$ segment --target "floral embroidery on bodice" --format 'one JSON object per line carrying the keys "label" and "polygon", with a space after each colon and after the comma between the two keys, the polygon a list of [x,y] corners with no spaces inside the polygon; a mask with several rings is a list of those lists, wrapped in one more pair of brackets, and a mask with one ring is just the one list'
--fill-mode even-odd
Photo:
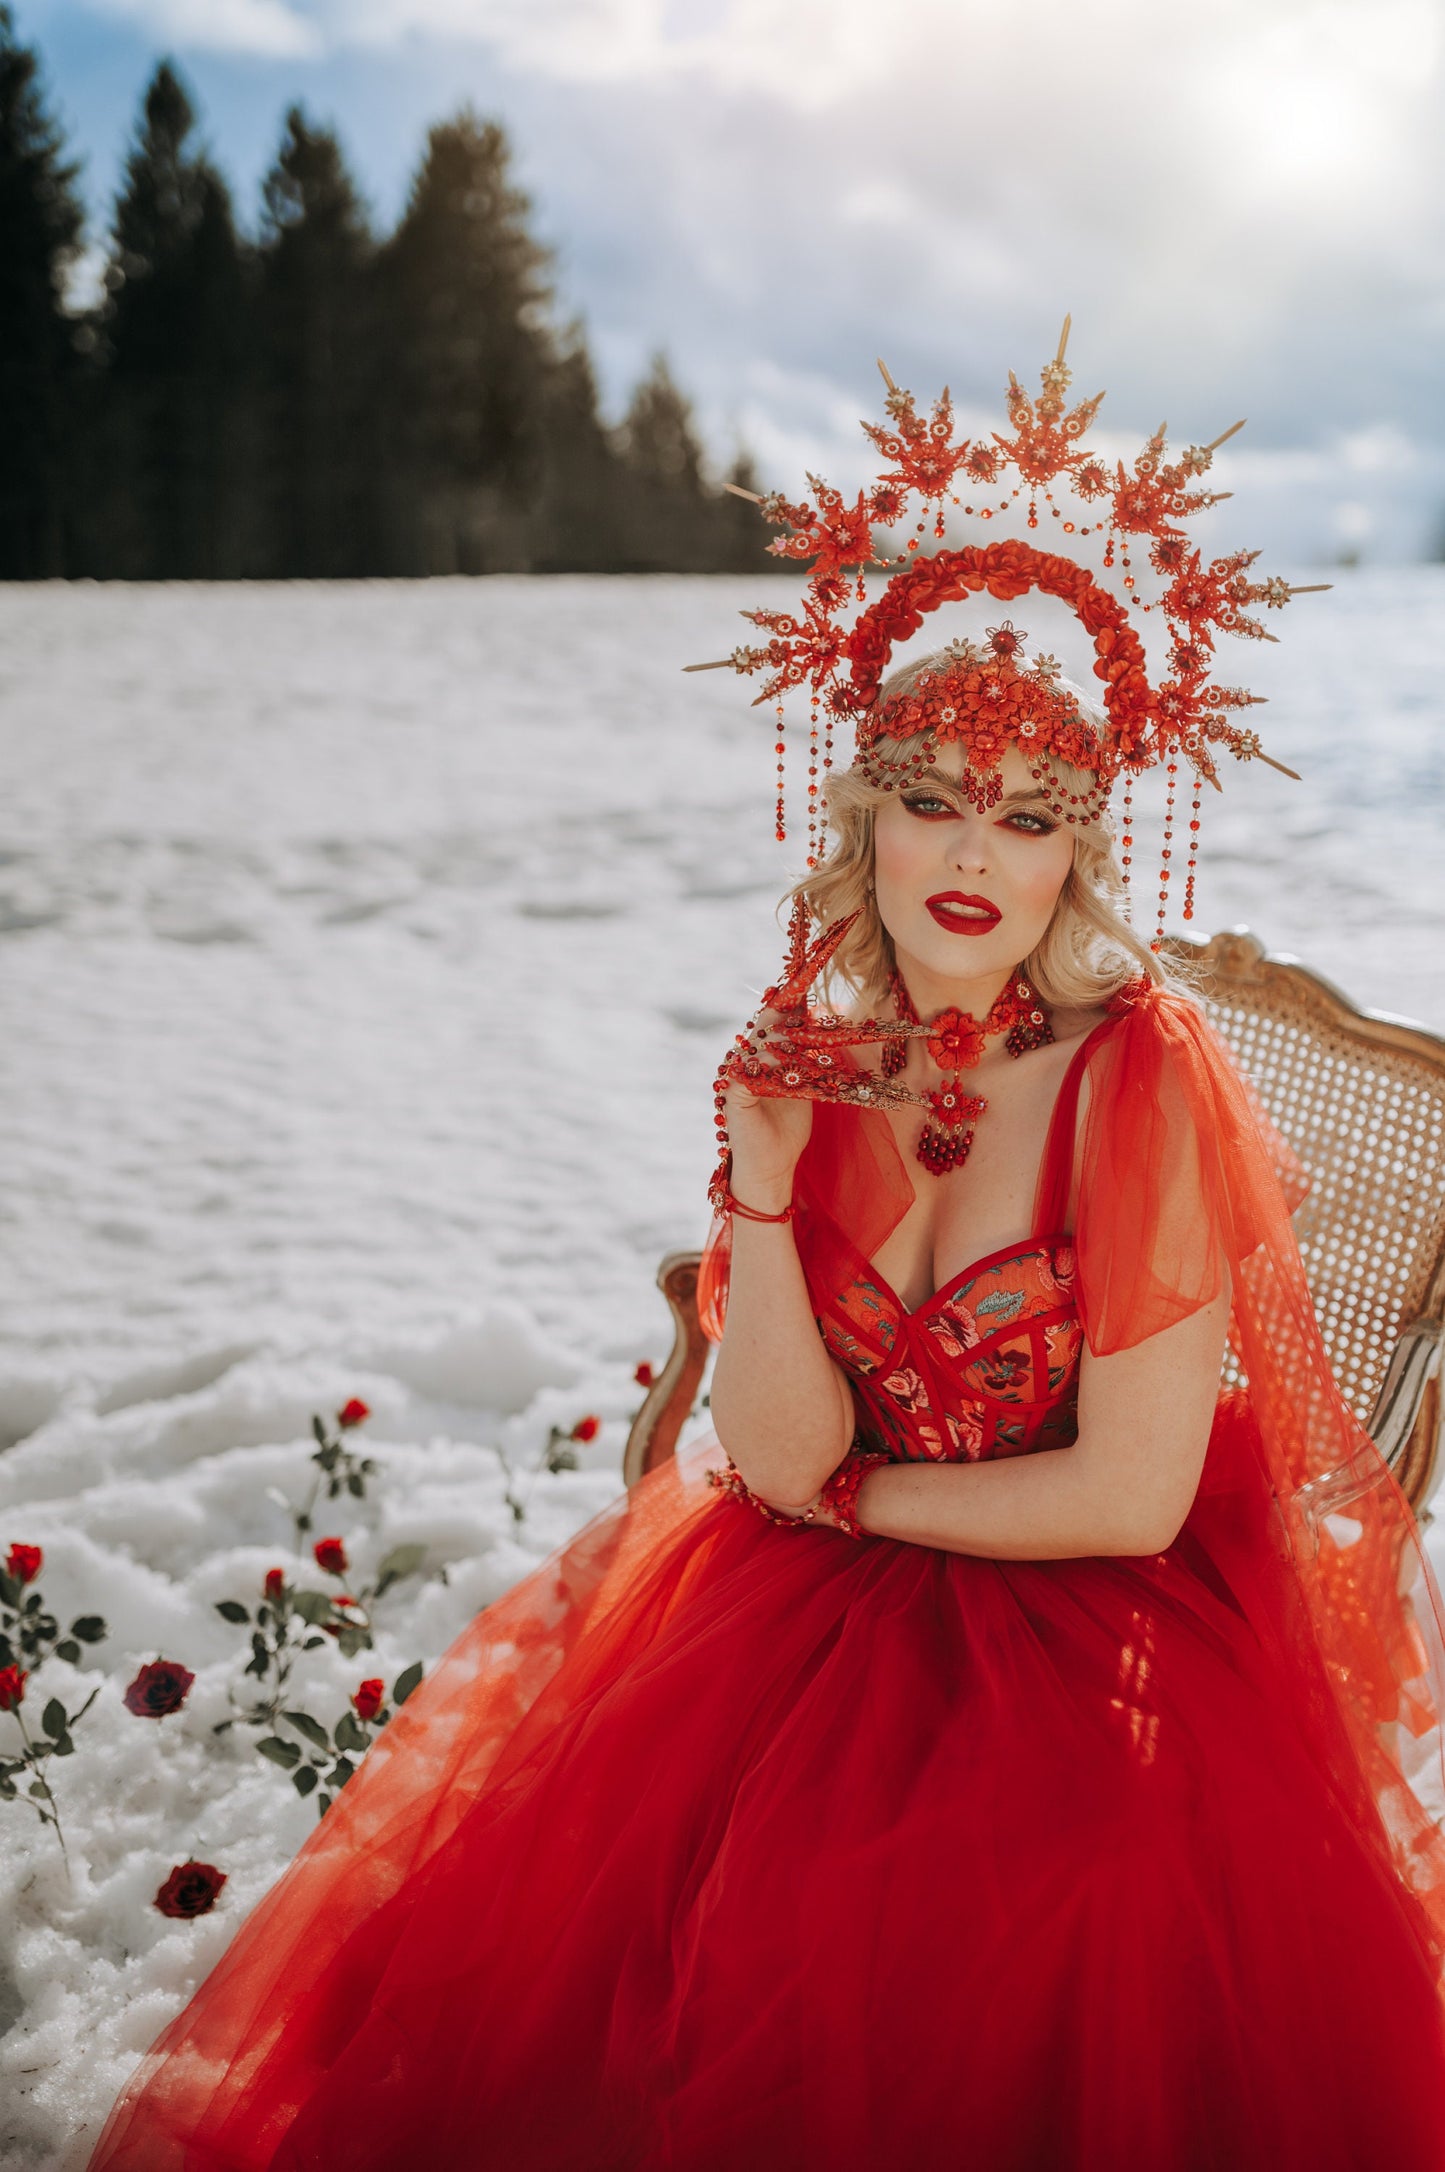
{"label": "floral embroidery on bodice", "polygon": [[897,1460],[977,1460],[1066,1445],[1076,1439],[1078,1371],[1083,1339],[1074,1293],[1075,1263],[1071,1240],[1061,1237],[1006,1248],[969,1266],[913,1312],[866,1262],[830,1288],[811,1285],[818,1324],[827,1348],[852,1379],[860,1447],[885,1450]]}

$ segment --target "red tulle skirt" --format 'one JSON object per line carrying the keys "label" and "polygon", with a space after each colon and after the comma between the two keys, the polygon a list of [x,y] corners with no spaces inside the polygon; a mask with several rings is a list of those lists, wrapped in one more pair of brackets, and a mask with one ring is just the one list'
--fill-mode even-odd
{"label": "red tulle skirt", "polygon": [[1288,1578],[1247,1446],[1230,1442],[1228,1413],[1182,1539],[1159,1558],[1000,1562],[775,1525],[673,1473],[648,1481],[631,1519],[620,1507],[474,1625],[380,1747],[154,2055],[96,2151],[96,2166],[287,2172],[893,2172],[1361,2172],[1445,2167],[1445,2043],[1431,1937],[1332,1729],[1331,1701],[1290,1671]]}

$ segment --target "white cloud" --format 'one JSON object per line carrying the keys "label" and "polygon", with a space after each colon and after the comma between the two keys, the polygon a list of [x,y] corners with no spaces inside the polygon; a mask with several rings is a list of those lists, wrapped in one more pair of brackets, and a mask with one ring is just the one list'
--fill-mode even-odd
{"label": "white cloud", "polygon": [[323,33],[301,5],[290,5],[287,0],[89,0],[94,11],[137,24],[160,41],[180,49],[245,53],[275,58],[312,58],[326,49]]}

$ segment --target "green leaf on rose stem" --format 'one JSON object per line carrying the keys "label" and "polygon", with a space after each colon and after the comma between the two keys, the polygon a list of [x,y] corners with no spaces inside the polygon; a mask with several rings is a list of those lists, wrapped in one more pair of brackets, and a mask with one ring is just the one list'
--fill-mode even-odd
{"label": "green leaf on rose stem", "polygon": [[81,1656],[81,1647],[75,1640],[67,1638],[56,1645],[53,1655],[73,1665],[77,1663]]}
{"label": "green leaf on rose stem", "polygon": [[290,1724],[314,1746],[329,1753],[331,1745],[325,1726],[304,1711],[284,1710],[281,1717]]}
{"label": "green leaf on rose stem", "polygon": [[371,1649],[373,1640],[369,1631],[358,1626],[348,1626],[342,1628],[336,1640],[340,1654],[345,1659],[352,1659],[361,1651]]}
{"label": "green leaf on rose stem", "polygon": [[215,1609],[226,1621],[237,1624],[249,1622],[251,1618],[249,1610],[237,1600],[227,1599],[215,1603]]}
{"label": "green leaf on rose stem", "polygon": [[326,1641],[324,1637],[319,1635],[306,1638],[300,1648],[304,1651],[310,1651],[322,1647]]}
{"label": "green leaf on rose stem", "polygon": [[44,1707],[41,1723],[44,1733],[54,1739],[64,1735],[67,1729],[67,1715],[64,1705],[59,1699],[51,1698]]}
{"label": "green leaf on rose stem", "polygon": [[333,1798],[330,1793],[323,1792],[318,1798],[318,1812],[322,1817],[332,1806]]}
{"label": "green leaf on rose stem", "polygon": [[394,1702],[398,1707],[406,1701],[422,1680],[425,1666],[419,1661],[410,1665],[396,1678],[392,1693]]}
{"label": "green leaf on rose stem", "polygon": [[32,1798],[44,1799],[48,1793],[47,1785],[42,1779],[36,1778],[30,1782],[26,1792]]}
{"label": "green leaf on rose stem", "polygon": [[42,1595],[38,1590],[30,1594],[24,1601],[21,1611],[27,1615],[34,1615],[39,1613],[43,1605]]}
{"label": "green leaf on rose stem", "polygon": [[0,1667],[7,1667],[15,1663],[15,1652],[9,1638],[0,1633]]}
{"label": "green leaf on rose stem", "polygon": [[418,1571],[425,1560],[428,1549],[425,1543],[407,1542],[394,1547],[383,1557],[378,1570],[378,1594],[392,1582]]}
{"label": "green leaf on rose stem", "polygon": [[364,1481],[359,1472],[353,1472],[348,1475],[347,1482],[348,1489],[352,1496],[359,1498],[364,1497],[365,1489]]}
{"label": "green leaf on rose stem", "polygon": [[4,1570],[0,1568],[0,1598],[9,1607],[14,1608],[19,1605],[23,1587]]}
{"label": "green leaf on rose stem", "polygon": [[364,1752],[368,1745],[369,1738],[353,1712],[347,1710],[337,1722],[334,1731],[336,1750]]}
{"label": "green leaf on rose stem", "polygon": [[304,1798],[317,1786],[319,1774],[314,1766],[302,1765],[292,1775],[293,1783],[298,1793]]}
{"label": "green leaf on rose stem", "polygon": [[213,1733],[221,1734],[229,1730],[235,1723],[234,1718],[229,1718],[213,1725]]}
{"label": "green leaf on rose stem", "polygon": [[56,1738],[54,1745],[54,1751],[57,1756],[67,1756],[73,1753],[75,1745],[71,1736],[68,1732]]}
{"label": "green leaf on rose stem", "polygon": [[293,1612],[309,1625],[318,1627],[331,1618],[332,1602],[330,1595],[319,1591],[303,1589],[292,1594],[291,1603]]}
{"label": "green leaf on rose stem", "polygon": [[264,1650],[259,1653],[253,1654],[244,1671],[247,1676],[253,1675],[258,1678],[264,1678],[268,1671],[269,1665],[269,1659],[267,1654]]}
{"label": "green leaf on rose stem", "polygon": [[296,1531],[303,1535],[313,1528],[311,1515],[306,1512],[299,1512],[294,1519]]}
{"label": "green leaf on rose stem", "polygon": [[16,1789],[8,1774],[0,1774],[0,1799],[9,1800],[16,1799]]}
{"label": "green leaf on rose stem", "polygon": [[346,1783],[354,1774],[356,1767],[352,1759],[344,1755],[337,1758],[328,1780],[329,1785],[338,1788]]}
{"label": "green leaf on rose stem", "polygon": [[71,1624],[71,1634],[85,1643],[96,1643],[105,1639],[109,1632],[104,1618],[97,1615],[89,1615],[76,1618]]}
{"label": "green leaf on rose stem", "polygon": [[297,1764],[301,1756],[299,1746],[274,1735],[258,1739],[255,1748],[264,1756],[288,1770]]}
{"label": "green leaf on rose stem", "polygon": [[311,1430],[318,1444],[324,1449],[327,1444],[327,1436],[322,1419],[317,1415],[313,1414],[311,1421]]}
{"label": "green leaf on rose stem", "polygon": [[372,1476],[378,1467],[375,1459],[368,1457],[363,1459],[360,1464],[361,1473],[365,1476]]}

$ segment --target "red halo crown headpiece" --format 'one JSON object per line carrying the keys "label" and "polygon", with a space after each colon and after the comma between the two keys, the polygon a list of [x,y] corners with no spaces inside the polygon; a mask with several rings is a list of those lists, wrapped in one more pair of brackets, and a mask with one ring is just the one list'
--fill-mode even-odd
{"label": "red halo crown headpiece", "polygon": [[[1037,401],[1010,375],[1007,402],[1011,434],[958,439],[947,387],[926,420],[885,369],[887,423],[862,425],[886,466],[850,506],[834,488],[810,474],[811,504],[746,492],[780,533],[769,546],[775,556],[813,562],[801,607],[743,613],[770,637],[708,667],[768,674],[756,702],[778,704],[778,839],[785,838],[783,696],[806,683],[813,699],[808,795],[810,867],[821,845],[818,774],[831,766],[835,725],[853,723],[858,757],[887,788],[928,764],[938,743],[962,741],[982,804],[999,795],[993,777],[1005,746],[1017,743],[1067,819],[1086,819],[1101,807],[1115,781],[1164,763],[1173,782],[1180,761],[1217,788],[1217,754],[1272,761],[1236,714],[1262,698],[1213,678],[1218,634],[1273,640],[1250,606],[1279,609],[1301,590],[1278,578],[1252,579],[1253,550],[1206,560],[1183,523],[1229,494],[1199,488],[1218,447],[1243,425],[1170,458],[1162,424],[1131,464],[1109,464],[1083,444],[1104,395],[1068,407],[1067,317],[1056,357],[1043,368]],[[1008,603],[1034,589],[1064,601],[1092,639],[1105,719],[1097,727],[1058,681],[1059,666],[1042,656],[1027,670],[1018,661],[1023,638],[1009,622],[990,630],[987,650],[959,641],[904,693],[883,704],[878,698],[893,652],[939,606],[982,593]],[[968,517],[992,522],[1026,501],[1028,530],[1039,530],[1041,501],[1063,538],[1096,538],[1097,566],[1013,537],[957,549],[923,550],[931,510],[934,539],[946,539],[945,501]],[[1168,672],[1151,679],[1139,618],[1156,610],[1168,628]],[[897,526],[912,502],[921,510],[902,553],[879,556],[874,529]],[[1091,774],[1093,785],[1070,800],[1047,770],[1050,757]],[[880,739],[921,736],[919,757],[896,765],[873,755]],[[881,596],[867,603],[865,568],[890,567]],[[1137,552],[1148,565],[1153,598],[1143,596]],[[846,624],[853,603],[867,606]]]}

